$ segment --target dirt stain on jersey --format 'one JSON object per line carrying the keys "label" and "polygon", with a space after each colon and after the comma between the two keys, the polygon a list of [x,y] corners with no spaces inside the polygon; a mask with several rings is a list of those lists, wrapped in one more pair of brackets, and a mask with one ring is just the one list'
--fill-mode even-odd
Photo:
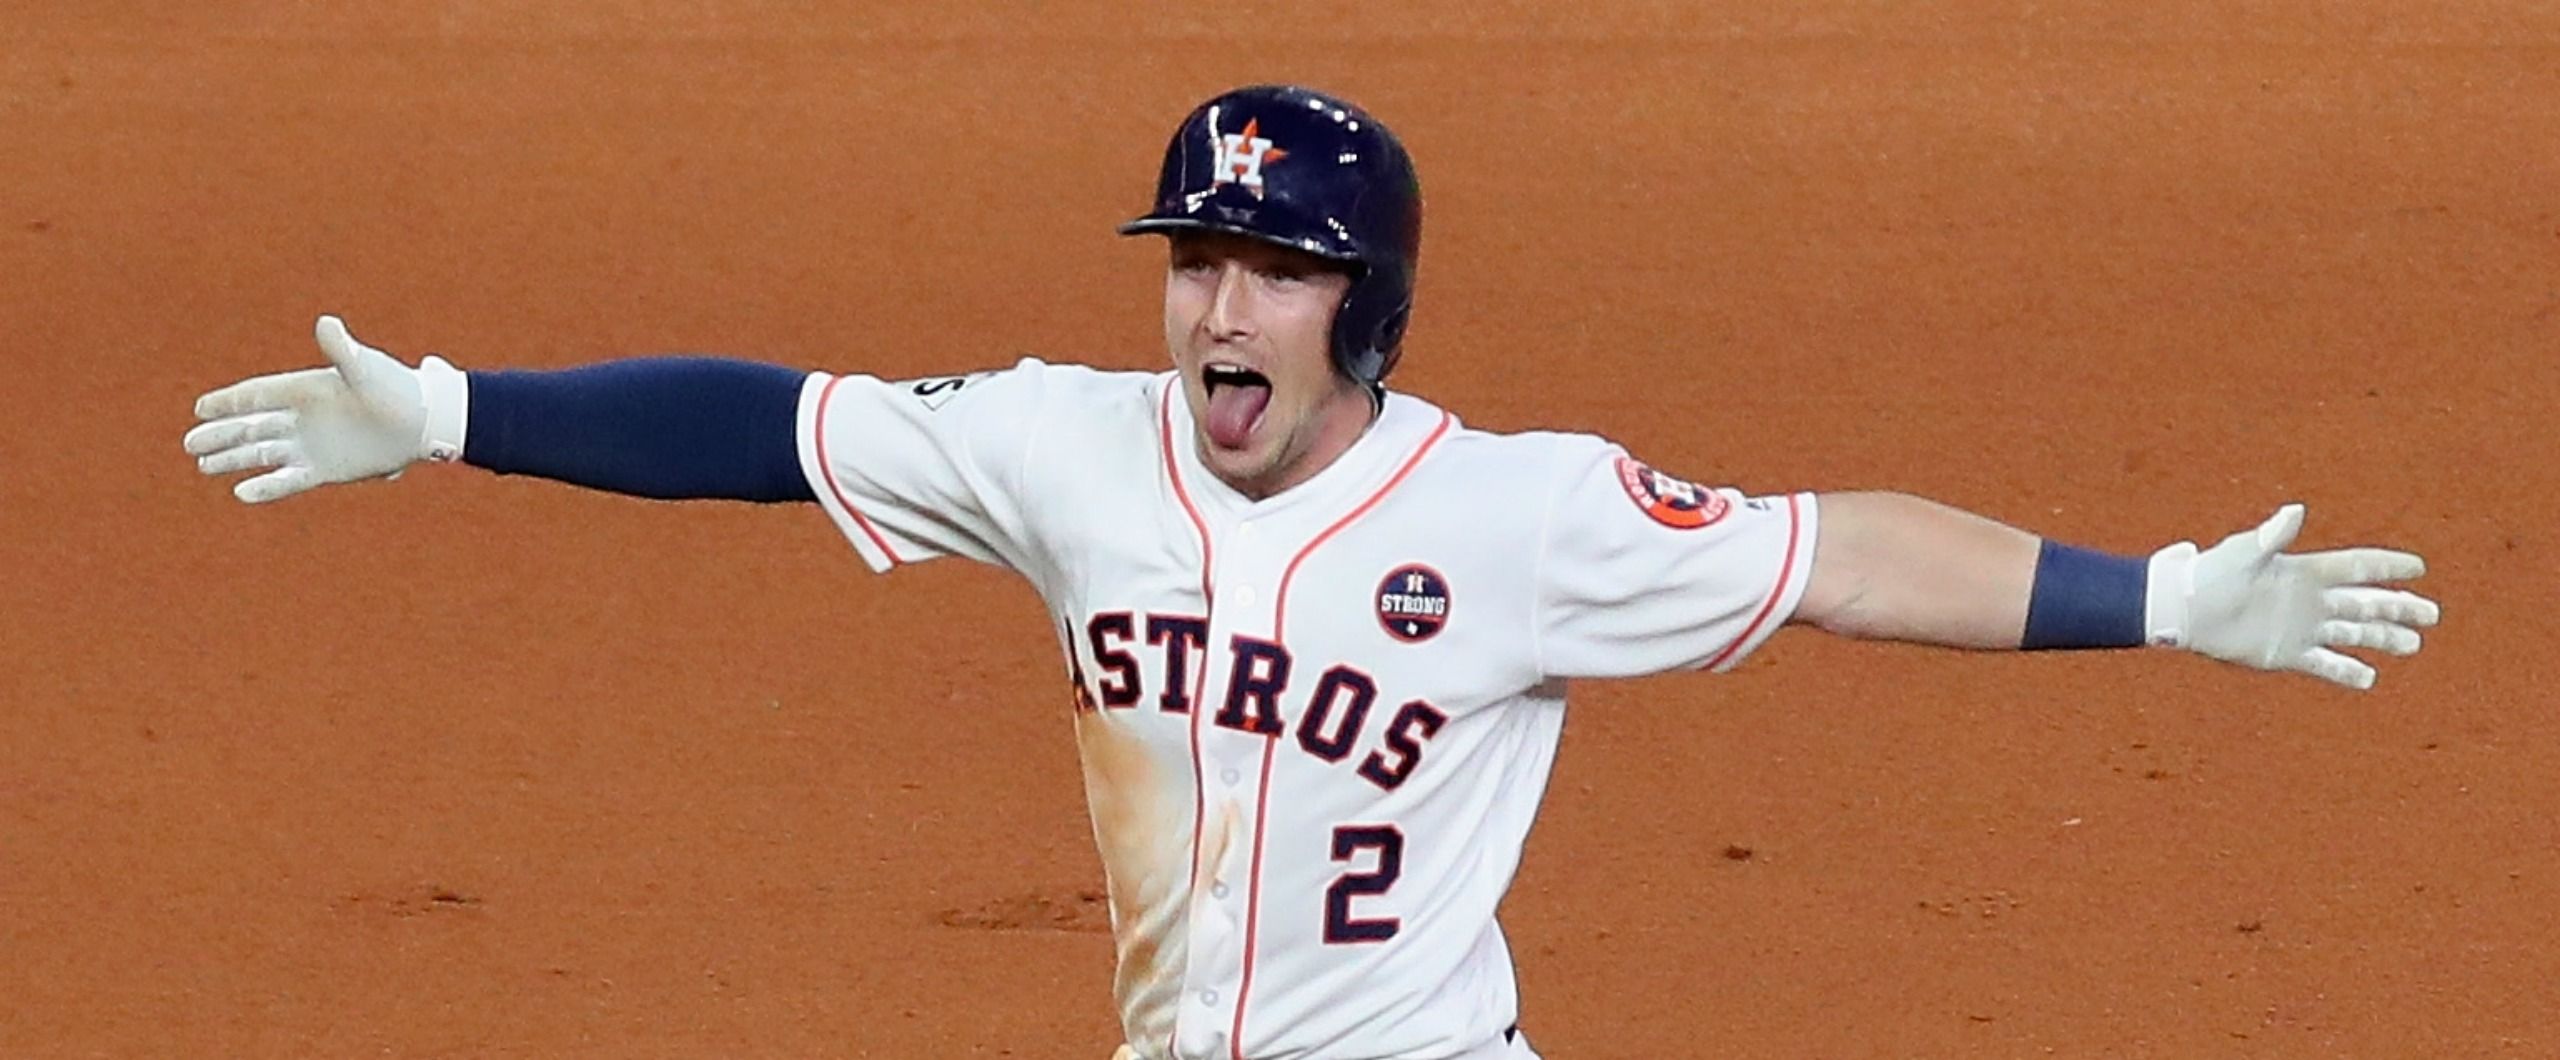
{"label": "dirt stain on jersey", "polygon": [[1197,875],[1191,880],[1191,890],[1195,900],[1217,880],[1229,874],[1226,858],[1234,846],[1242,815],[1241,806],[1229,796],[1209,808],[1209,819],[1200,831],[1201,846]]}
{"label": "dirt stain on jersey", "polygon": [[1075,721],[1088,802],[1098,850],[1105,868],[1117,959],[1114,988],[1126,1032],[1134,1040],[1160,1040],[1171,1031],[1185,957],[1181,928],[1187,915],[1191,794],[1138,733],[1109,711],[1078,712]]}

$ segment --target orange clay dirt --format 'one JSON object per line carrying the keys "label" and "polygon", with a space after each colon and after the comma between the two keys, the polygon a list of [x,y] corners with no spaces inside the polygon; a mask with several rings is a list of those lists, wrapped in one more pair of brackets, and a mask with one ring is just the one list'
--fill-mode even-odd
{"label": "orange clay dirt", "polygon": [[443,467],[249,510],[179,451],[195,394],[244,375],[316,362],[310,318],[334,310],[378,346],[493,368],[689,350],[896,376],[1000,365],[1023,353],[1157,367],[1160,246],[1109,234],[1146,200],[1164,137],[1192,102],[1238,82],[1297,79],[1345,92],[1397,125],[1420,159],[1431,205],[1420,312],[1399,383],[1484,427],[1597,429],[1671,472],[1755,489],[1900,487],[2072,540],[2132,551],[2250,526],[2288,498],[2311,504],[2307,547],[2391,543],[2425,552],[2446,625],[2367,696],[2166,653],[1972,657],[1785,633],[1738,673],[1581,688],[1557,779],[1507,910],[1531,1034],[1550,1057],[2560,1056],[2560,714],[2554,707],[2560,453],[2560,17],[2548,3],[2328,3],[2257,21],[2208,3],[1497,3],[1046,5],[1036,14],[702,0],[551,4],[11,3],[0,19],[0,321],[11,401],[1,429],[0,1056],[1103,1057],[1115,1046],[1110,957],[1061,664],[1034,598],[1010,576],[955,560],[874,579],[815,508],[653,504]]}

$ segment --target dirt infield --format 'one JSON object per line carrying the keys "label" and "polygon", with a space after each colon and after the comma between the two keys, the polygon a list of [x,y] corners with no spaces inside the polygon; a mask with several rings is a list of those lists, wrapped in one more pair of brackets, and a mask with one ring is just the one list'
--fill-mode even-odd
{"label": "dirt infield", "polygon": [[311,316],[335,310],[376,345],[491,367],[686,350],[901,376],[1044,357],[1157,366],[1160,250],[1109,235],[1144,200],[1165,133],[1194,100],[1237,82],[1290,78],[1343,91],[1397,125],[1419,157],[1430,205],[1420,307],[1400,382],[1482,427],[1599,429],[1665,470],[1754,489],[1903,487],[2069,539],[2132,550],[2251,525],[2286,498],[2310,502],[2310,546],[2387,540],[2428,554],[2446,625],[2367,697],[2163,655],[1965,657],[1784,634],[1736,675],[1586,686],[1506,921],[1523,964],[1526,1027],[1549,1056],[2560,1056],[2560,733],[2551,602],[2560,595],[2560,15],[2546,3],[2328,3],[2264,22],[2207,3],[1409,4],[1040,5],[1041,15],[703,0],[609,0],[565,12],[456,0],[389,15],[284,3],[43,5],[17,0],[0,20],[0,322],[12,401],[1,423],[0,1056],[1104,1057],[1116,1042],[1099,887],[1059,662],[1033,597],[1006,575],[952,561],[875,580],[815,510],[642,503],[444,468],[250,511],[195,474],[177,444],[199,390],[311,360]]}

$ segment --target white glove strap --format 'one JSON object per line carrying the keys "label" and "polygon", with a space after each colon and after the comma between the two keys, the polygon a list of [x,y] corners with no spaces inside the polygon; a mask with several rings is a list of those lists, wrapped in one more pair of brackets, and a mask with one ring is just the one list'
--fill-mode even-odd
{"label": "white glove strap", "polygon": [[420,454],[429,461],[450,462],[461,459],[467,430],[469,390],[466,373],[438,356],[424,357],[417,371],[426,415]]}
{"label": "white glove strap", "polygon": [[2152,555],[2148,564],[2145,606],[2146,642],[2155,647],[2186,647],[2190,642],[2190,602],[2194,593],[2193,574],[2199,550],[2195,543],[2182,541],[2160,549]]}

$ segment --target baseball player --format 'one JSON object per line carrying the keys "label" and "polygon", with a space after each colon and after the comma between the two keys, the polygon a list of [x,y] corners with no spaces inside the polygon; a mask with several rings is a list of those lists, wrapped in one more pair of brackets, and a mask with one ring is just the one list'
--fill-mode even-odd
{"label": "baseball player", "polygon": [[251,504],[444,460],[646,497],[816,503],[877,572],[955,554],[1020,572],[1044,599],[1073,683],[1074,722],[1114,926],[1123,1057],[1196,1059],[1534,1057],[1519,1027],[1512,960],[1496,915],[1547,783],[1573,679],[1730,668],[1790,621],[1845,635],[1981,649],[2183,648],[2242,665],[2369,688],[2376,671],[2341,648],[2412,654],[2437,605],[2389,584],[2421,575],[2420,557],[2382,548],[2287,554],[2305,514],[2298,504],[2217,543],[2122,556],[2068,546],[1906,494],[1751,494],[1687,482],[1589,434],[1477,432],[1423,399],[1386,390],[1412,307],[1422,208],[1413,163],[1388,129],[1348,101],[1300,88],[1264,86],[1223,93],[1186,117],[1166,150],[1152,210],[1120,230],[1168,237],[1163,313],[1170,371],[1114,372],[1026,359],[997,371],[897,382],[716,359],[634,359],[546,372],[466,372],[432,356],[414,368],[357,341],[334,316],[316,326],[327,367],[254,378],[203,396],[184,444],[207,475],[259,471],[233,488]]}

